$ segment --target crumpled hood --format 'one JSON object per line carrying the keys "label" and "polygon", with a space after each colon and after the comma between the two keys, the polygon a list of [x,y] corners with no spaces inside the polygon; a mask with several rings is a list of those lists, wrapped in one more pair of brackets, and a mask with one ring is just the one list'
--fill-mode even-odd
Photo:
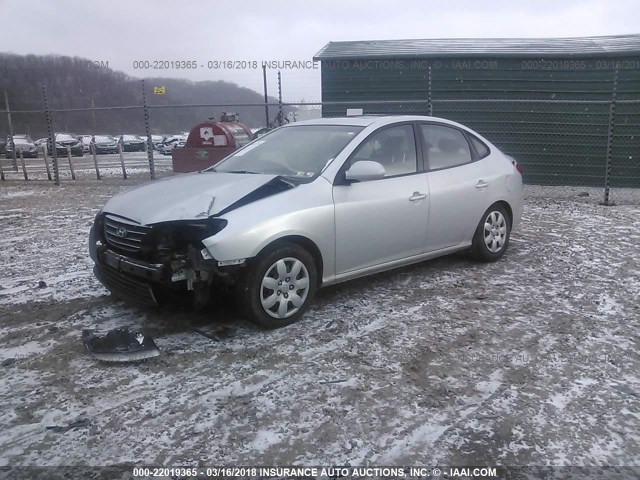
{"label": "crumpled hood", "polygon": [[151,182],[119,194],[110,199],[103,208],[103,212],[116,214],[147,225],[166,221],[204,219],[216,214],[277,177],[275,175],[257,174],[236,174],[216,172],[206,172],[181,175]]}

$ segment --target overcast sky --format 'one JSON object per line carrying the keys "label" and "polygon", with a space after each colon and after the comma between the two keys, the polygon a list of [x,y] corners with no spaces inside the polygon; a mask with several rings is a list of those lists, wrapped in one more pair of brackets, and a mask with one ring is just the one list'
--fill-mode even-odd
{"label": "overcast sky", "polygon": [[[83,57],[109,63],[109,67],[137,77],[166,76],[203,80],[207,79],[232,81],[262,92],[262,68],[238,70],[208,69],[208,62],[219,60],[245,61],[310,60],[328,41],[423,38],[496,37],[569,37],[639,33],[640,5],[639,0],[499,0],[495,1],[366,0],[357,1],[339,0],[235,0],[108,0],[0,0],[0,51],[22,54],[54,54]],[[320,70],[284,70],[282,76],[285,100],[320,100]],[[194,60],[199,67],[195,70],[141,70],[133,68],[135,60]],[[269,74],[269,94],[276,94],[275,71]]]}

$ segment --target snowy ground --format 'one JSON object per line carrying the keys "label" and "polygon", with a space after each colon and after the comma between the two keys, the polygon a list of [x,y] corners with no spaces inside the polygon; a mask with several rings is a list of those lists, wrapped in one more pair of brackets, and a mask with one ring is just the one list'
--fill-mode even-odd
{"label": "snowy ground", "polygon": [[[138,311],[111,299],[92,276],[86,247],[87,233],[95,213],[108,197],[125,188],[121,179],[81,180],[55,188],[51,182],[11,181],[0,186],[0,465],[224,464],[517,465],[640,465],[640,196],[637,191],[616,192],[617,207],[599,206],[600,190],[528,187],[525,215],[504,259],[494,264],[475,264],[463,255],[456,255],[322,290],[303,322],[269,333],[238,319],[232,309],[223,307],[208,313]],[[117,366],[98,364],[85,351],[80,337],[83,328],[108,329],[121,326],[139,327],[155,337],[163,355],[146,363]],[[193,332],[196,325],[226,333],[218,343]],[[46,427],[67,425],[85,419],[78,427],[59,433]]]}

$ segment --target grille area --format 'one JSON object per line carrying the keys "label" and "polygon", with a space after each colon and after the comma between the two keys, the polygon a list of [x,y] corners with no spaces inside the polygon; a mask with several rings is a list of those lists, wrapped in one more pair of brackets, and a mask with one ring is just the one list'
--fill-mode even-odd
{"label": "grille area", "polygon": [[124,275],[116,270],[106,266],[94,265],[94,273],[97,279],[110,291],[115,295],[132,304],[142,306],[154,306],[158,305],[151,286],[146,282]]}
{"label": "grille area", "polygon": [[140,252],[142,239],[146,234],[150,232],[151,227],[145,226],[130,220],[110,215],[105,215],[104,224],[104,233],[107,243],[112,247],[117,250],[128,253],[136,253]]}

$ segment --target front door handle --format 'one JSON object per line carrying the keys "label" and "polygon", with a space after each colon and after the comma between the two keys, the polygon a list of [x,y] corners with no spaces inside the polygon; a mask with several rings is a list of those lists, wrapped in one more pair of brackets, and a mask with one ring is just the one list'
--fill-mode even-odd
{"label": "front door handle", "polygon": [[488,183],[487,183],[483,180],[479,180],[476,185],[476,188],[479,189],[483,189],[488,187]]}
{"label": "front door handle", "polygon": [[426,199],[427,195],[419,192],[415,191],[411,197],[408,199],[411,201],[417,201],[421,200]]}

